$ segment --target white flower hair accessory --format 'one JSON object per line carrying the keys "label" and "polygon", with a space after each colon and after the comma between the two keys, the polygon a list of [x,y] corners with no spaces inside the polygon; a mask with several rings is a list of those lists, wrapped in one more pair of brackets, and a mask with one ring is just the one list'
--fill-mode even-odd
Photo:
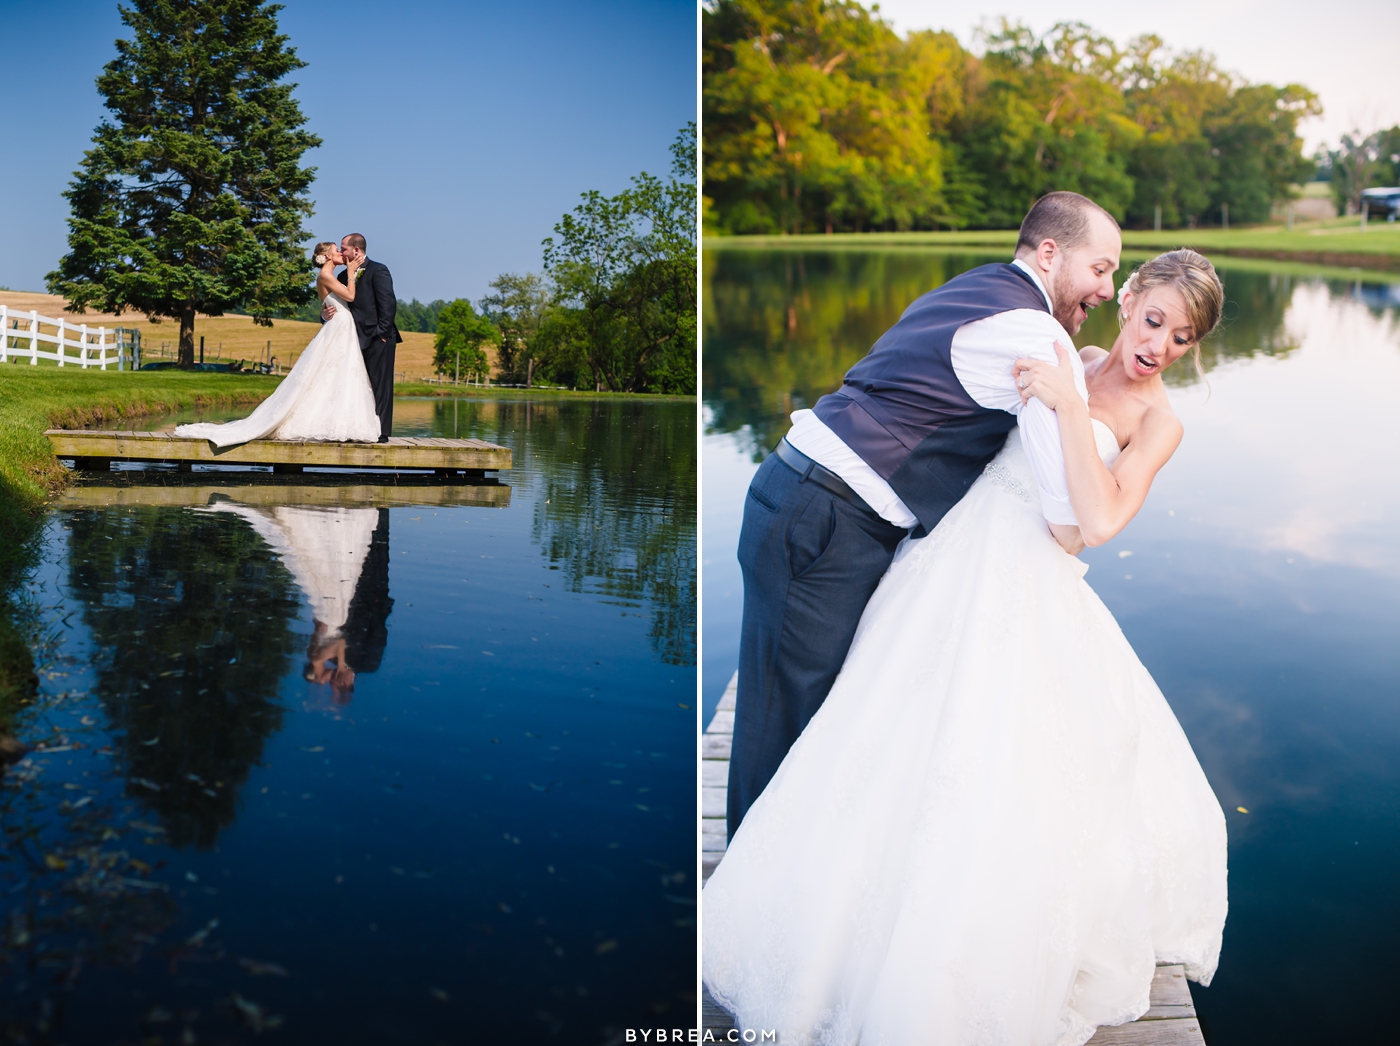
{"label": "white flower hair accessory", "polygon": [[323,254],[316,254],[313,259],[314,263],[318,265],[322,265],[325,263],[327,255]]}
{"label": "white flower hair accessory", "polygon": [[1125,295],[1129,293],[1135,293],[1134,285],[1136,272],[1134,272],[1126,279],[1120,288],[1117,295],[1117,302],[1120,307],[1123,305]]}

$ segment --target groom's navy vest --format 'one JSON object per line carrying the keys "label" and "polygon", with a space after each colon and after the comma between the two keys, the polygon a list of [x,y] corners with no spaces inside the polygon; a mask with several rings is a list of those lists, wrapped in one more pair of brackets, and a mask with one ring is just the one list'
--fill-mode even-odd
{"label": "groom's navy vest", "polygon": [[950,353],[953,336],[965,324],[1019,308],[1049,312],[1043,294],[1028,275],[1013,265],[998,263],[972,269],[918,298],[846,375],[841,389],[819,399],[813,412],[886,481],[928,532],[962,497],[1002,445],[1017,419],[1009,412],[980,406],[967,393],[953,371]]}

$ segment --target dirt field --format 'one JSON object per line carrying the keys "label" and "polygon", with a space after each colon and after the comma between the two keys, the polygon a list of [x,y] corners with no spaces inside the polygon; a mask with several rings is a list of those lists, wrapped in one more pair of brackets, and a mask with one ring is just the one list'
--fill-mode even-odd
{"label": "dirt field", "polygon": [[[195,324],[196,346],[201,335],[205,340],[205,361],[210,362],[235,359],[262,360],[270,341],[272,354],[283,367],[290,367],[319,328],[319,324],[275,319],[271,328],[258,326],[247,316],[208,317],[200,313]],[[143,316],[128,312],[121,316],[92,312],[67,314],[65,300],[55,295],[33,292],[0,291],[0,302],[14,310],[36,311],[42,316],[65,318],[72,322],[98,326],[138,328],[141,332],[146,362],[173,357],[179,334],[178,323],[168,320],[153,324]],[[419,379],[432,375],[433,334],[406,332],[396,354],[395,369],[400,381]],[[163,343],[169,356],[159,355]]]}

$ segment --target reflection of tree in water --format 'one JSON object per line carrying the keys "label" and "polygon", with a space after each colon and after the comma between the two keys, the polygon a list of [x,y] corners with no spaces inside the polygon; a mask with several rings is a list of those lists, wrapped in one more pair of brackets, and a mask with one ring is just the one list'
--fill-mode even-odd
{"label": "reflection of tree in water", "polygon": [[537,482],[532,535],[550,563],[559,565],[571,591],[601,593],[620,606],[646,606],[652,617],[651,640],[664,662],[695,665],[697,588],[695,411],[692,403],[573,398],[544,400],[482,400],[436,403],[433,428],[434,435],[480,435],[511,446],[515,457],[512,483]]}
{"label": "reflection of tree in water", "polygon": [[176,509],[139,509],[122,511],[75,511],[66,516],[70,529],[70,589],[81,601],[94,644],[95,691],[110,718],[117,758],[127,777],[127,791],[159,814],[174,844],[208,847],[236,815],[237,790],[260,759],[266,739],[282,725],[278,688],[303,640],[294,632],[302,597],[289,574],[260,538],[240,519]]}
{"label": "reflection of tree in water", "polygon": [[[973,266],[1006,259],[1004,253],[968,254],[894,249],[865,251],[837,250],[824,252],[723,250],[705,254],[704,393],[713,431],[734,432],[748,427],[751,451],[760,459],[789,428],[788,414],[838,387],[844,375],[916,298]],[[1216,259],[1227,294],[1226,322],[1202,347],[1202,363],[1207,371],[1231,359],[1262,355],[1283,356],[1297,347],[1284,327],[1284,315],[1299,277],[1231,268],[1227,259]],[[1118,332],[1116,303],[1108,303],[1093,311],[1076,339],[1077,345],[1111,346]],[[1188,359],[1164,373],[1171,385],[1190,385],[1199,380]],[[1117,278],[1119,284],[1142,258],[1127,258]]]}

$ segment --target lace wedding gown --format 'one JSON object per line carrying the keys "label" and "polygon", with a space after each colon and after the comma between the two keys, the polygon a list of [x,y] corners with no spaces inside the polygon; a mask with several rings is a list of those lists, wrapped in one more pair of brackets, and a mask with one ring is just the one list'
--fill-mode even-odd
{"label": "lace wedding gown", "polygon": [[[1101,1025],[1129,1022],[1145,1012],[1155,963],[1184,963],[1189,977],[1207,985],[1216,969],[1226,911],[1226,834],[1223,813],[1173,713],[1104,605],[1082,579],[1087,566],[1063,552],[1047,531],[1017,429],[996,459],[929,537],[904,542],[866,610],[841,673],[827,699],[750,811],[702,895],[704,983],[743,1029],[778,1029],[779,1043],[878,1046],[1080,1046]],[[1094,422],[1100,454],[1110,464],[1119,450],[1107,426]]]}
{"label": "lace wedding gown", "polygon": [[259,439],[341,441],[377,441],[381,430],[352,315],[346,303],[332,292],[326,299],[337,307],[334,316],[323,325],[274,392],[246,418],[224,424],[198,423],[176,426],[176,436],[207,439],[220,448]]}

